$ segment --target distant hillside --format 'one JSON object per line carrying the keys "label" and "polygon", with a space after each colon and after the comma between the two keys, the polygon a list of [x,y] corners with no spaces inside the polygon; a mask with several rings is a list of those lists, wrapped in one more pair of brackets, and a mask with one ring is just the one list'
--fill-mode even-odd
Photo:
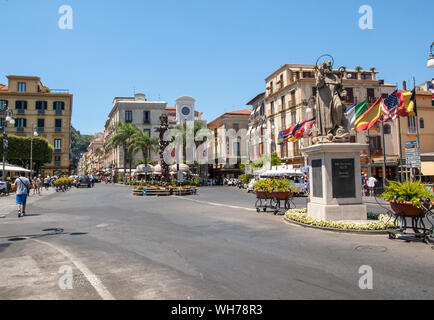
{"label": "distant hillside", "polygon": [[73,127],[72,126],[71,135],[71,152],[72,160],[74,168],[76,168],[76,166],[80,158],[81,153],[82,153],[86,152],[93,135],[83,135],[77,130]]}

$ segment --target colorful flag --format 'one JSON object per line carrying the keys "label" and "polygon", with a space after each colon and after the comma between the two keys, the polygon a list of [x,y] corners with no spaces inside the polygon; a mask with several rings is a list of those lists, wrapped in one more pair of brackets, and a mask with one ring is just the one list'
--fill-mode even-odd
{"label": "colorful flag", "polygon": [[363,102],[357,105],[353,105],[346,109],[346,116],[348,120],[348,128],[346,129],[350,130],[354,129],[356,120],[367,111],[367,103],[368,102],[364,101]]}
{"label": "colorful flag", "polygon": [[412,97],[412,93],[411,91],[407,91],[403,93],[398,93],[396,94],[399,99],[399,105],[397,110],[397,114],[400,116],[404,117],[408,117],[410,113],[409,106]]}
{"label": "colorful flag", "polygon": [[396,120],[398,116],[398,112],[397,114],[399,103],[400,103],[397,95],[398,91],[395,91],[385,99],[384,98],[383,105],[383,122],[386,122]]}
{"label": "colorful flag", "polygon": [[415,87],[412,91],[412,92],[409,104],[407,109],[409,112],[409,116],[417,116],[417,109],[416,94],[416,90]]}
{"label": "colorful flag", "polygon": [[357,132],[358,132],[372,128],[380,119],[382,115],[383,111],[383,99],[379,98],[372,106],[355,121],[355,125],[354,126]]}
{"label": "colorful flag", "polygon": [[278,141],[277,145],[283,145],[285,144],[284,139],[284,131],[280,131],[278,137]]}
{"label": "colorful flag", "polygon": [[312,118],[314,119],[310,121],[305,124],[305,128],[303,137],[305,138],[307,137],[311,137],[313,133],[313,126],[317,124],[316,119],[317,118]]}

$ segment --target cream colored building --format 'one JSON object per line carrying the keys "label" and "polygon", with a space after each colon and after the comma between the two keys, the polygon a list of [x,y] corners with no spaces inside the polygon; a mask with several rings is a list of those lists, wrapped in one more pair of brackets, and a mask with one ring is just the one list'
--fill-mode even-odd
{"label": "cream colored building", "polygon": [[[145,95],[139,93],[132,97],[116,97],[113,101],[113,106],[109,114],[109,119],[106,121],[104,133],[104,142],[110,138],[112,133],[110,129],[120,122],[127,123],[135,123],[140,130],[148,133],[152,137],[159,137],[159,133],[154,130],[160,127],[160,116],[166,112],[167,103],[163,101],[148,101]],[[118,147],[105,154],[104,161],[104,166],[106,171],[110,170],[115,171],[122,172],[124,166],[129,167],[128,153],[120,147]],[[149,157],[151,161],[158,162],[159,158],[158,152],[150,152]],[[132,162],[133,168],[136,162],[144,157],[140,152],[133,157]]]}
{"label": "cream colored building", "polygon": [[[214,133],[214,143],[208,143],[208,154],[213,163],[208,166],[208,171],[211,178],[233,178],[238,177],[241,173],[240,164],[248,161],[247,154],[247,141],[246,136],[249,126],[249,121],[252,109],[244,109],[225,113],[208,124],[208,128]],[[240,136],[231,136],[231,132],[234,133],[245,132]]]}
{"label": "cream colored building", "polygon": [[79,162],[78,171],[80,175],[86,174],[90,174],[97,175],[104,173],[104,150],[103,146],[104,142],[104,133],[96,133],[91,140],[86,153],[85,152]]}
{"label": "cream colored building", "polygon": [[[39,77],[29,76],[12,76],[7,76],[8,81],[8,85],[0,85],[0,100],[6,101],[8,107],[13,113],[15,120],[15,126],[8,124],[6,128],[7,134],[22,136],[31,136],[36,131],[39,137],[45,138],[54,148],[53,158],[51,162],[44,165],[41,169],[43,175],[57,175],[70,173],[71,153],[71,120],[73,100],[73,95],[68,93],[68,90],[50,89],[43,85]],[[1,116],[0,121],[4,123],[4,116]],[[32,125],[35,130],[32,132]]]}

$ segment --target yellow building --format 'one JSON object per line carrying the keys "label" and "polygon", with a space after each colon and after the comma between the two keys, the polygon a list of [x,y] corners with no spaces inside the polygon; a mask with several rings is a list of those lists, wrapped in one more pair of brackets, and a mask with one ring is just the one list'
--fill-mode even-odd
{"label": "yellow building", "polygon": [[[53,158],[51,162],[44,165],[41,173],[45,175],[52,175],[69,174],[70,170],[71,130],[71,119],[73,99],[73,95],[69,94],[67,90],[51,90],[43,85],[39,77],[27,76],[7,76],[8,81],[8,85],[0,85],[0,99],[7,103],[9,110],[13,112],[13,117],[15,120],[15,125],[7,124],[6,133],[19,136],[31,136],[36,131],[39,137],[46,138],[54,148]],[[3,116],[0,120],[5,123]]]}

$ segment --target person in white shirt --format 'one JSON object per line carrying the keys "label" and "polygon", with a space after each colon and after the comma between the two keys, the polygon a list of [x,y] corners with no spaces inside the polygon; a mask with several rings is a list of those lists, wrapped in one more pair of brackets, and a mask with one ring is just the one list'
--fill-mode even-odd
{"label": "person in white shirt", "polygon": [[377,182],[377,179],[375,177],[371,176],[368,180],[367,185],[369,189],[370,193],[370,196],[373,197],[374,195],[374,189]]}

